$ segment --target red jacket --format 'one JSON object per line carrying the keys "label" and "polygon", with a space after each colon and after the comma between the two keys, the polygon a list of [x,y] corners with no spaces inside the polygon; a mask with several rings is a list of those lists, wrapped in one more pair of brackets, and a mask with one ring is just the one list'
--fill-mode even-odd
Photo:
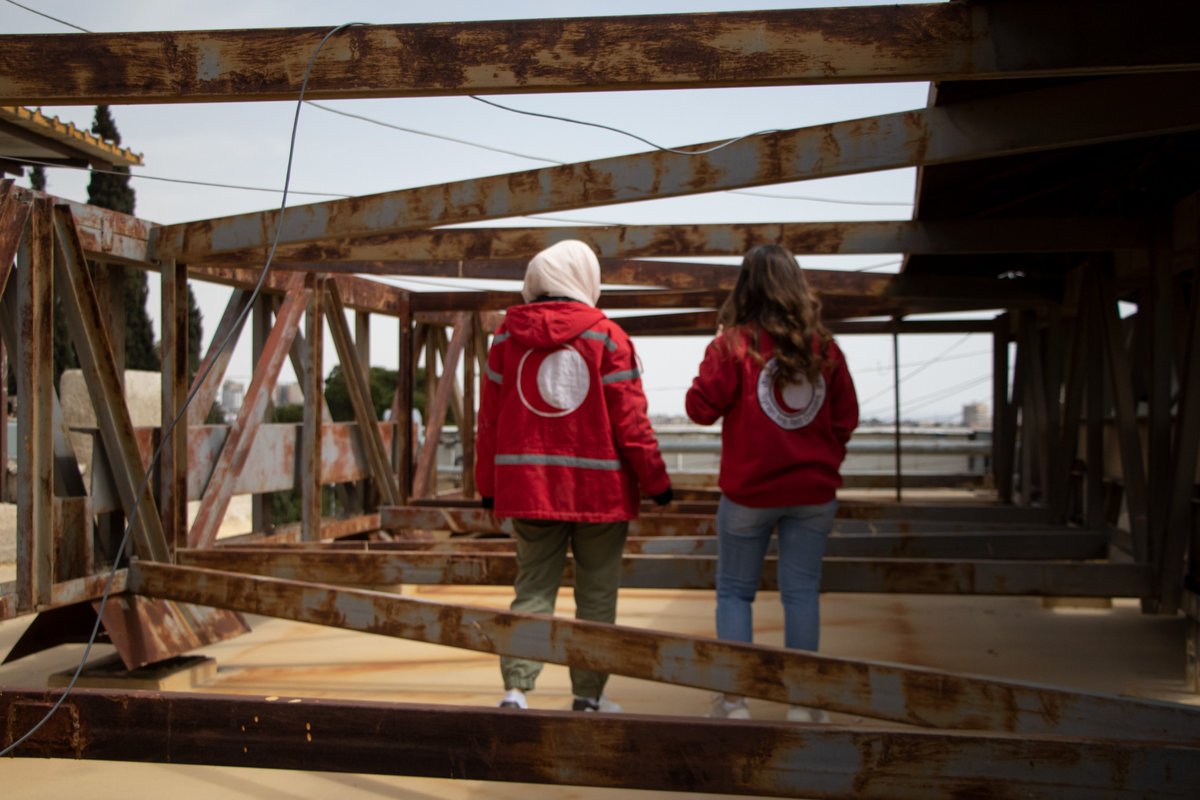
{"label": "red jacket", "polygon": [[690,419],[705,426],[724,416],[719,484],[723,494],[741,505],[760,508],[822,504],[834,499],[842,481],[839,469],[846,453],[846,444],[858,423],[858,404],[853,382],[841,351],[834,342],[829,345],[826,364],[815,388],[808,383],[779,386],[774,379],[771,336],[763,334],[757,347],[766,362],[761,366],[748,352],[749,334],[744,332],[735,344],[721,334],[708,345],[700,370],[686,396],[686,410]]}
{"label": "red jacket", "polygon": [[479,493],[494,498],[495,516],[594,522],[621,521],[636,518],[640,501],[638,485],[650,496],[664,492],[671,485],[649,420],[636,355],[627,335],[600,311],[582,303],[549,301],[511,307],[494,338],[483,379],[478,423],[476,477]]}

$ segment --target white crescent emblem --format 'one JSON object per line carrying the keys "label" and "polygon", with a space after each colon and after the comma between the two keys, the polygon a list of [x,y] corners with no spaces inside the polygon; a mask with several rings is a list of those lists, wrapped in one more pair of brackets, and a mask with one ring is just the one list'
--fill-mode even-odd
{"label": "white crescent emblem", "polygon": [[806,426],[811,423],[824,403],[826,388],[824,377],[819,374],[815,385],[802,378],[799,382],[780,385],[778,378],[779,370],[776,358],[771,358],[760,372],[757,387],[757,395],[761,409],[772,421],[785,430],[795,430]]}
{"label": "white crescent emblem", "polygon": [[517,385],[518,394],[525,407],[533,413],[543,417],[560,417],[571,413],[580,407],[586,398],[590,388],[590,376],[587,364],[579,352],[569,345],[550,351],[529,349],[521,358],[518,366]]}

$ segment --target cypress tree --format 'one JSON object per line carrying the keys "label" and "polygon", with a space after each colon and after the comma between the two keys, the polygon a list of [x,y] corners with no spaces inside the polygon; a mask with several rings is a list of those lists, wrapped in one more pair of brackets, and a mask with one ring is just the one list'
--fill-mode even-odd
{"label": "cypress tree", "polygon": [[[143,270],[123,270],[125,279],[123,283],[123,301],[125,312],[125,367],[131,369],[159,370],[161,366],[146,305],[149,293],[147,276]],[[88,187],[88,204],[132,215],[135,208],[135,193],[130,185],[129,168],[125,166],[114,166],[107,172],[93,172]],[[115,144],[120,144],[120,135],[107,105],[98,105],[90,132]]]}
{"label": "cypress tree", "polygon": [[[146,306],[148,295],[148,284],[145,272],[141,270],[127,270],[124,286],[124,301],[126,317],[126,367],[134,369],[160,370],[161,362]],[[88,189],[88,203],[128,214],[134,214],[135,196],[129,181],[129,167],[115,166],[110,170],[120,175],[93,173]],[[194,378],[199,366],[201,338],[203,334],[202,317],[190,285],[188,291],[189,379]],[[91,130],[95,134],[116,144],[121,143],[120,135],[107,105],[96,106],[95,118]]]}

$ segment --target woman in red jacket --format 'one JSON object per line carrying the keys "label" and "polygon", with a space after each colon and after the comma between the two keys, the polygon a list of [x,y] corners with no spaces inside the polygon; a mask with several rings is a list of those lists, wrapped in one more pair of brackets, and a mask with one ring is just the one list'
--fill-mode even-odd
{"label": "woman in red jacket", "polygon": [[[773,528],[779,528],[778,582],[785,614],[785,646],[816,651],[819,639],[819,595],[821,564],[837,505],[836,490],[843,484],[839,471],[851,433],[858,424],[858,405],[853,383],[843,355],[820,319],[820,305],[792,254],[779,245],[762,245],[747,252],[734,289],[718,316],[720,331],[709,345],[685,403],[690,419],[704,426],[724,417],[719,483],[722,493],[717,515],[718,557],[716,628],[719,639],[752,642],[752,607]],[[711,716],[749,719],[744,698],[727,695],[716,700]],[[824,713],[794,705],[787,714],[790,721],[824,720]]]}
{"label": "woman in red jacket", "polygon": [[[627,334],[595,307],[600,293],[600,268],[594,252],[583,242],[571,240],[557,243],[531,259],[521,294],[527,303],[509,308],[489,351],[478,420],[476,478],[480,494],[497,517],[514,518],[518,569],[512,611],[552,614],[569,544],[574,558],[576,618],[609,623],[614,622],[622,556],[629,520],[638,516],[640,489],[662,506],[673,499],[670,483],[648,416],[637,359]],[[532,690],[543,664],[531,660],[505,656],[500,661],[506,692],[500,707],[526,708],[525,692]],[[620,711],[603,693],[607,674],[571,667],[575,711]]]}

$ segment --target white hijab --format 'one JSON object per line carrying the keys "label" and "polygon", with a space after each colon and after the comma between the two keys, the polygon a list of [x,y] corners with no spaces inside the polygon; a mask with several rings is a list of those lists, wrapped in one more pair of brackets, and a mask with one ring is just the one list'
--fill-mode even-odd
{"label": "white hijab", "polygon": [[524,300],[530,302],[543,295],[568,297],[594,307],[600,295],[600,267],[596,255],[588,245],[578,240],[563,240],[540,252],[531,259],[526,271],[522,293]]}

